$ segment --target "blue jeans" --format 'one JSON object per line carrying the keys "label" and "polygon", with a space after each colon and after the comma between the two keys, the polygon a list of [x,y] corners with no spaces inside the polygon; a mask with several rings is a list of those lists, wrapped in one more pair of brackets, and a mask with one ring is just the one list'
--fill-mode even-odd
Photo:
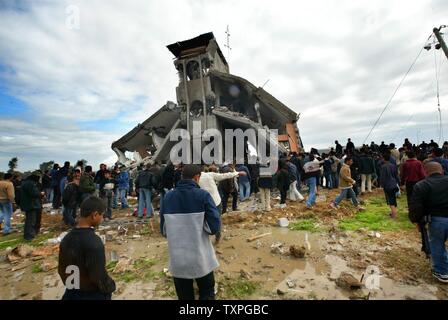
{"label": "blue jeans", "polygon": [[448,275],[448,258],[447,251],[445,245],[446,241],[448,237],[448,218],[444,217],[437,217],[431,216],[431,221],[429,225],[429,242],[431,253],[431,258],[433,267],[433,271],[444,275]]}
{"label": "blue jeans", "polygon": [[60,194],[62,195],[64,190],[67,183],[67,177],[63,177],[60,182],[59,185],[60,190]]}
{"label": "blue jeans", "polygon": [[311,177],[306,180],[307,185],[309,189],[309,194],[308,198],[306,202],[306,206],[309,207],[310,207],[315,204],[316,198],[316,187],[317,181],[316,177]]}
{"label": "blue jeans", "polygon": [[53,199],[53,197],[54,193],[53,188],[45,188],[46,198],[46,199],[48,203],[52,203]]}
{"label": "blue jeans", "polygon": [[76,223],[75,221],[76,213],[76,207],[72,208],[71,208],[64,206],[63,211],[63,219],[65,224],[74,227]]}
{"label": "blue jeans", "polygon": [[114,197],[112,195],[113,191],[111,190],[103,190],[100,192],[100,196],[106,203],[105,219],[106,218],[112,218],[112,211],[113,201]]}
{"label": "blue jeans", "polygon": [[146,188],[141,188],[139,189],[138,210],[138,217],[143,217],[145,207],[147,210],[147,218],[152,217],[153,213],[152,206],[151,198],[152,194],[151,195],[151,190]]}
{"label": "blue jeans", "polygon": [[354,206],[358,206],[358,201],[356,197],[356,195],[353,189],[351,188],[343,188],[339,196],[335,199],[334,204],[336,206],[338,206],[342,200],[344,200],[347,196],[348,194],[351,198],[352,202]]}
{"label": "blue jeans", "polygon": [[330,189],[333,188],[333,183],[332,174],[331,172],[327,172],[325,173],[324,174],[324,178],[325,176],[326,183],[325,187]]}
{"label": "blue jeans", "polygon": [[117,189],[114,190],[113,201],[112,208],[115,209],[118,207],[118,196],[119,190]]}
{"label": "blue jeans", "polygon": [[240,200],[243,201],[249,198],[250,196],[250,181],[240,181],[239,184],[239,186]]}
{"label": "blue jeans", "polygon": [[332,172],[332,180],[333,184],[332,187],[334,188],[338,188],[339,186],[339,174],[336,172]]}
{"label": "blue jeans", "polygon": [[302,186],[301,183],[301,176],[299,172],[297,175],[297,183],[296,181],[297,190],[300,192]]}
{"label": "blue jeans", "polygon": [[11,202],[0,202],[0,223],[5,223],[3,230],[3,234],[7,234],[11,232],[11,220],[13,212],[13,207]]}
{"label": "blue jeans", "polygon": [[127,201],[127,196],[126,198],[127,192],[129,190],[125,189],[119,189],[120,197],[121,201],[121,205],[122,209],[129,208]]}

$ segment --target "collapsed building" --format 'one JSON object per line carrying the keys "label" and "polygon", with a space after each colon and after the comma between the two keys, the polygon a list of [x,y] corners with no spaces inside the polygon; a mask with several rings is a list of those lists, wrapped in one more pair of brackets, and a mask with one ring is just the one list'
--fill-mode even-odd
{"label": "collapsed building", "polygon": [[[245,79],[229,73],[229,66],[212,32],[188,40],[174,43],[166,46],[175,57],[174,64],[179,76],[179,83],[176,89],[177,103],[169,101],[155,113],[118,140],[112,143],[112,148],[118,157],[118,161],[129,167],[135,166],[141,163],[165,163],[169,160],[171,148],[175,145],[176,141],[171,141],[170,134],[174,129],[183,128],[192,134],[192,121],[200,121],[202,131],[209,129],[216,129],[223,133],[225,129],[278,129],[278,136],[270,135],[264,139],[275,140],[280,152],[300,152],[303,147],[297,123],[300,116],[267,92],[263,88],[257,87]],[[133,152],[133,159],[126,158],[126,152]],[[250,146],[246,145],[245,150]]]}

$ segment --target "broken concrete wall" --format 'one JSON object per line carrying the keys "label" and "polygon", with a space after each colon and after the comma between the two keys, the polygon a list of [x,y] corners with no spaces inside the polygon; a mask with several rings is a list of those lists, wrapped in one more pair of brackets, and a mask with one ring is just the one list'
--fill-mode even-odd
{"label": "broken concrete wall", "polygon": [[[207,33],[192,39],[172,44],[167,47],[176,58],[174,64],[179,76],[179,82],[176,88],[177,104],[169,102],[152,116],[117,141],[113,143],[112,147],[122,163],[124,151],[138,151],[144,162],[165,162],[169,160],[169,151],[174,142],[169,141],[169,133],[176,128],[185,128],[192,134],[193,121],[201,120],[201,131],[213,128],[217,129],[221,132],[226,129],[247,128],[258,128],[277,129],[279,134],[275,138],[282,152],[301,150],[302,144],[297,125],[298,115],[263,89],[255,86],[245,79],[229,73],[229,66],[214,37],[213,33]],[[124,163],[134,165],[142,160],[138,156],[135,162],[128,158]]]}

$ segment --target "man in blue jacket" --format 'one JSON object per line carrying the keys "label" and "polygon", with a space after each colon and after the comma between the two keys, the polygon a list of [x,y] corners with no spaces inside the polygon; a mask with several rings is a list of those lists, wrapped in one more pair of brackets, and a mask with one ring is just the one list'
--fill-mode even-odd
{"label": "man in blue jacket", "polygon": [[126,171],[124,166],[123,166],[119,169],[121,170],[118,176],[117,183],[118,181],[118,190],[121,201],[121,208],[124,209],[129,208],[129,206],[127,202],[127,196],[129,189],[129,182],[130,176],[129,178],[129,173]]}
{"label": "man in blue jacket", "polygon": [[199,287],[199,300],[214,300],[215,296],[214,288],[215,286],[214,271],[219,265],[209,236],[220,232],[221,224],[219,212],[212,197],[207,191],[200,189],[198,184],[201,174],[201,167],[193,164],[183,166],[182,179],[178,183],[176,188],[170,191],[165,195],[160,213],[160,225],[162,234],[167,237],[170,260],[169,268],[174,280],[177,295],[180,300],[194,300],[193,279]]}
{"label": "man in blue jacket", "polygon": [[237,164],[236,167],[236,171],[240,172],[244,172],[247,174],[239,176],[238,181],[239,179],[239,185],[240,201],[242,202],[250,198],[250,191],[251,187],[250,186],[251,176],[248,168],[243,164]]}

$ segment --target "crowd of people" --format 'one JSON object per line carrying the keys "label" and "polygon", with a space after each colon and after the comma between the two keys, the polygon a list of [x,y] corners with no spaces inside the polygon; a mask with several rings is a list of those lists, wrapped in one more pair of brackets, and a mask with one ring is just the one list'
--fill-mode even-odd
{"label": "crowd of people", "polygon": [[[84,253],[93,250],[95,257],[95,276],[84,284],[87,293],[75,294],[68,289],[65,298],[109,297],[116,286],[104,270],[104,248],[91,232],[80,232],[79,228],[95,228],[101,221],[113,219],[113,209],[125,209],[129,208],[127,200],[130,194],[138,197],[138,207],[133,213],[137,219],[149,218],[149,224],[153,230],[153,218],[158,208],[160,215],[160,226],[162,234],[168,238],[170,265],[178,297],[182,299],[193,299],[193,278],[198,283],[201,299],[214,299],[214,271],[218,265],[209,235],[214,235],[219,243],[221,232],[221,216],[229,211],[228,204],[231,197],[231,211],[238,211],[239,204],[247,201],[254,193],[258,209],[264,212],[272,211],[271,202],[273,189],[279,192],[279,208],[285,208],[287,199],[298,202],[304,201],[307,209],[313,209],[319,189],[340,189],[340,194],[328,205],[335,210],[344,199],[349,199],[358,210],[365,210],[360,205],[359,195],[372,192],[373,188],[383,188],[391,219],[397,218],[397,196],[406,191],[411,222],[418,223],[421,232],[426,226],[421,220],[429,221],[429,244],[433,266],[433,275],[442,282],[448,282],[448,258],[445,245],[448,234],[448,141],[441,148],[433,141],[416,145],[407,139],[399,149],[392,143],[387,145],[383,142],[379,145],[373,143],[357,148],[349,138],[344,149],[337,140],[334,147],[322,153],[313,148],[307,153],[280,154],[277,173],[268,175],[262,168],[270,163],[246,164],[225,163],[220,166],[178,165],[168,164],[140,165],[137,170],[130,171],[125,167],[117,164],[110,169],[103,163],[95,173],[92,167],[79,162],[73,168],[68,161],[61,167],[57,164],[45,172],[35,171],[21,183],[11,174],[6,174],[0,184],[0,212],[4,235],[11,232],[10,222],[15,202],[25,214],[24,239],[33,240],[39,232],[43,203],[48,202],[55,209],[62,207],[63,222],[68,226],[74,227],[61,244],[59,272],[62,278],[66,278],[64,266],[74,262],[87,264],[78,257]],[[84,265],[85,270],[91,267]]]}

